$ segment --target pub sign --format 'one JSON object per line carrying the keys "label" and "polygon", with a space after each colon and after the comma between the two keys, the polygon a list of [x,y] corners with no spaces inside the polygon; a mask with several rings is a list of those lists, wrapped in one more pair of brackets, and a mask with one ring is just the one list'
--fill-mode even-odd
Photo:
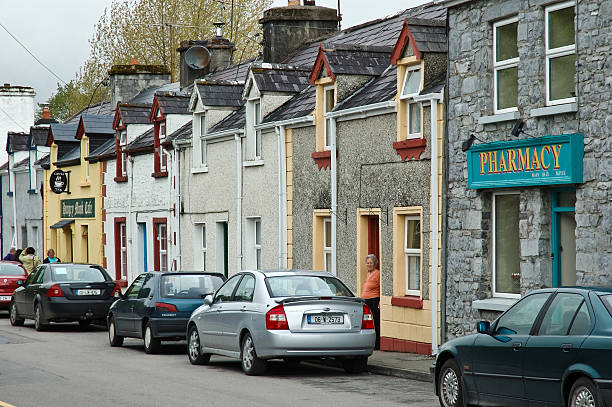
{"label": "pub sign", "polygon": [[66,190],[68,182],[67,173],[60,169],[56,169],[51,175],[49,181],[52,192],[59,194],[63,193]]}
{"label": "pub sign", "polygon": [[60,201],[61,205],[61,218],[91,218],[95,217],[95,198],[82,198],[78,199],[68,199]]}

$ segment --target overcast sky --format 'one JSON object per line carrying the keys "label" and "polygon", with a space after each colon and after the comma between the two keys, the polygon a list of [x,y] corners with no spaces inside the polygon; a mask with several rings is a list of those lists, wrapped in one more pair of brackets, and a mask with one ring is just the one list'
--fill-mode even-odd
{"label": "overcast sky", "polygon": [[[19,40],[39,59],[64,81],[70,81],[89,55],[89,45],[88,40],[92,37],[96,23],[106,7],[111,4],[111,0],[2,0],[2,11],[0,15],[0,23]],[[4,29],[0,26],[0,84],[9,83],[13,85],[30,86],[37,92],[36,102],[45,102],[56,89],[59,81],[22,48]],[[389,15],[406,8],[426,2],[422,0],[341,0],[342,27],[346,28],[374,19]],[[339,0],[317,0],[317,5],[336,8]],[[274,0],[273,6],[283,6],[287,4],[287,0]]]}

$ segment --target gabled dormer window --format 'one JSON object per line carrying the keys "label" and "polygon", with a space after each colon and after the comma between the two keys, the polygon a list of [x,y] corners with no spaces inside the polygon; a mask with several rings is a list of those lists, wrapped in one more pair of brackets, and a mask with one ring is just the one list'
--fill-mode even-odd
{"label": "gabled dormer window", "polygon": [[167,131],[165,119],[158,115],[154,125],[154,144],[153,148],[154,170],[152,176],[156,178],[168,176],[167,167],[167,154],[162,144],[165,140]]}
{"label": "gabled dormer window", "polygon": [[[324,87],[323,92],[324,115],[332,111],[335,105],[335,89],[333,85]],[[324,130],[324,148],[327,150],[331,148],[331,143],[330,139],[331,135],[331,119],[324,118],[325,123]]]}
{"label": "gabled dormer window", "polygon": [[37,150],[35,146],[30,146],[29,155],[29,169],[30,187],[27,193],[34,194],[38,191],[36,189],[37,181],[37,176],[36,169],[34,165],[37,159]]}
{"label": "gabled dormer window", "polygon": [[120,145],[121,167],[121,176],[126,177],[127,175],[127,152],[125,151],[127,146],[127,131],[123,129],[120,133]]}
{"label": "gabled dormer window", "polygon": [[[255,129],[255,159],[261,159],[262,155],[262,134],[261,130]],[[254,126],[260,125],[261,121],[261,104],[259,99],[254,104]]]}
{"label": "gabled dormer window", "polygon": [[167,172],[167,155],[165,150],[162,145],[163,142],[166,138],[166,125],[165,121],[160,123],[159,130],[159,140],[158,155],[160,158],[160,172]]}
{"label": "gabled dormer window", "polygon": [[413,97],[417,96],[421,89],[421,72],[420,65],[411,67],[407,67],[402,85],[400,96],[401,101],[400,105],[403,107],[406,121],[405,139],[417,138],[421,138],[421,114],[420,103],[414,101]]}
{"label": "gabled dormer window", "polygon": [[206,139],[205,139],[207,131],[206,124],[206,115],[202,114],[200,117],[200,139],[199,137],[200,165],[202,167],[206,167],[207,163],[207,152]]}

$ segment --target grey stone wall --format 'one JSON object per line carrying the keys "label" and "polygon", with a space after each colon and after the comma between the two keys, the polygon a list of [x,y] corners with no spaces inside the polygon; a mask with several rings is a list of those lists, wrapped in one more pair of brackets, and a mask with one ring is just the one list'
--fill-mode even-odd
{"label": "grey stone wall", "polygon": [[[461,143],[473,134],[485,142],[511,140],[512,121],[481,125],[477,121],[478,117],[493,114],[492,25],[495,20],[518,14],[518,44],[520,60],[518,67],[518,109],[528,135],[522,134],[521,138],[551,134],[583,133],[585,147],[583,184],[578,185],[576,191],[576,233],[578,284],[611,284],[608,271],[612,263],[612,201],[610,192],[612,171],[612,124],[609,101],[612,96],[612,64],[608,56],[612,37],[612,5],[602,0],[585,0],[578,3],[576,16],[578,112],[536,117],[531,115],[532,109],[545,107],[545,83],[544,8],[549,2],[481,0],[450,8],[448,16],[449,36],[449,65],[447,111],[448,140],[447,203],[448,208],[446,297],[447,331],[450,337],[474,330],[474,321],[493,314],[482,314],[472,309],[472,300],[492,297],[491,236],[491,191],[468,190],[466,155],[461,149]],[[521,293],[551,285],[550,206],[551,188],[525,188],[521,190],[519,227],[520,245]]]}

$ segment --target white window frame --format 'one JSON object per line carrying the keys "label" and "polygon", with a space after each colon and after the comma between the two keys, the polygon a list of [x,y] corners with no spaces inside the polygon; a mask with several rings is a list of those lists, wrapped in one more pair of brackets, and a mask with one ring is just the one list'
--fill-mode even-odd
{"label": "white window frame", "polygon": [[85,142],[85,151],[84,155],[85,167],[85,180],[88,181],[90,180],[89,161],[85,159],[89,156],[89,148],[90,144],[89,141],[89,137],[87,137],[84,142]]}
{"label": "white window frame", "polygon": [[[256,160],[262,159],[262,133],[261,129],[254,129],[254,155]],[[257,99],[253,101],[253,125],[256,126],[260,124],[262,119],[261,110],[261,99]]]}
{"label": "white window frame", "polygon": [[127,266],[128,268],[127,261],[127,226],[126,222],[119,222],[119,231],[120,237],[119,235],[120,253],[120,262],[121,278],[127,281]]}
{"label": "white window frame", "polygon": [[205,271],[207,270],[206,266],[207,258],[207,249],[206,228],[206,224],[202,223],[199,228],[200,230],[200,249],[202,264],[202,270]]}
{"label": "white window frame", "polygon": [[[576,39],[574,36],[574,44],[553,49],[549,49],[549,14],[555,11],[576,6],[575,2],[571,1],[557,4],[546,7],[545,12],[545,43],[546,65],[545,69],[546,105],[549,106],[576,102],[576,97],[567,98],[555,100],[550,100],[550,60],[556,58],[569,55],[576,54]],[[576,81],[574,78],[575,86],[577,86]]]}
{"label": "white window frame", "polygon": [[327,105],[327,95],[329,90],[333,90],[333,94],[334,100],[332,106],[332,111],[335,106],[336,92],[334,85],[323,86],[323,106],[324,128],[324,150],[331,150],[331,146],[327,129],[328,125],[332,120],[324,116],[329,112],[326,111]]}
{"label": "white window frame", "polygon": [[199,159],[198,166],[204,168],[207,166],[207,146],[205,137],[207,133],[206,120],[206,114],[204,113],[199,116],[199,121],[200,133],[198,147],[199,145]]}
{"label": "white window frame", "polygon": [[496,211],[496,197],[502,195],[517,195],[521,196],[519,192],[511,191],[505,192],[499,192],[493,193],[492,198],[492,251],[493,249],[492,258],[492,273],[493,287],[492,285],[493,293],[493,297],[502,298],[508,298],[517,299],[521,297],[520,294],[504,293],[497,292],[496,279],[497,272],[496,267],[496,249],[497,249],[495,241],[496,231],[496,222],[497,220],[495,215]]}
{"label": "white window frame", "polygon": [[[418,95],[422,88],[422,83],[421,64],[407,67],[404,76],[401,89],[400,95],[400,99],[405,101],[406,127],[406,139],[410,139],[421,138],[421,128],[422,122],[419,126],[419,131],[415,133],[410,133],[411,124],[411,120],[410,111],[411,107],[416,106],[419,110],[418,114],[421,116],[421,103],[413,101],[413,98]],[[407,81],[409,73],[413,73],[415,71],[419,71],[419,75],[420,77],[418,90],[416,92],[405,95],[403,94]]]}
{"label": "white window frame", "polygon": [[[493,99],[494,113],[497,114],[518,111],[518,106],[500,109],[498,107],[498,72],[510,68],[517,67],[521,56],[501,61],[496,61],[497,49],[496,42],[497,44],[497,28],[506,25],[518,22],[518,15],[510,18],[493,23],[493,65],[494,69],[493,82]],[[517,44],[518,42],[518,27],[517,29]],[[517,87],[518,89],[518,82]]]}
{"label": "white window frame", "polygon": [[127,146],[127,130],[121,130],[119,136],[120,143],[121,164],[122,164],[121,173],[122,176],[127,176],[127,156],[126,152],[123,147]]}
{"label": "white window frame", "polygon": [[[262,234],[261,225],[261,218],[255,218],[254,221],[254,229],[253,227],[254,235],[254,244],[255,262],[257,271],[262,269],[262,249],[261,238]],[[257,230],[259,230],[259,242],[257,238],[258,235]]]}
{"label": "white window frame", "polygon": [[[331,272],[332,272],[331,268],[331,264],[329,268],[328,267],[327,260],[327,256],[328,254],[332,255],[332,246],[326,246],[327,240],[327,225],[329,222],[330,226],[330,234],[331,232],[331,221],[332,223],[331,217],[325,217],[323,220],[323,252],[324,266],[324,270]],[[330,240],[332,240],[331,238],[330,236]]]}
{"label": "white window frame", "polygon": [[[159,134],[158,138],[160,143],[158,152],[160,163],[160,172],[164,172],[167,171],[167,155],[162,145],[162,140],[166,140],[166,125],[165,121],[161,121],[159,127]],[[164,164],[164,156],[166,160]]]}
{"label": "white window frame", "polygon": [[[423,239],[422,220],[420,215],[404,215],[404,229],[403,233],[404,237],[404,264],[405,286],[405,294],[409,296],[421,296],[422,288],[422,251]],[[407,238],[409,221],[420,221],[421,228],[420,233],[420,249],[407,248],[408,239]],[[408,259],[411,257],[419,257],[419,267],[418,274],[419,290],[409,289],[409,273],[408,266],[409,264]]]}
{"label": "white window frame", "polygon": [[[168,271],[168,234],[167,223],[163,223],[159,222],[161,223],[157,223],[157,235],[159,246],[159,263],[160,269],[159,271],[163,272]],[[165,242],[166,248],[167,249],[163,249],[162,242]],[[162,233],[162,226],[163,228],[165,233]],[[162,236],[165,235],[165,237]]]}
{"label": "white window frame", "polygon": [[262,265],[262,246],[261,241],[257,242],[257,230],[260,229],[260,237],[261,239],[263,230],[261,229],[262,225],[260,216],[250,216],[246,218],[245,245],[247,251],[246,262],[247,269],[261,269]]}

